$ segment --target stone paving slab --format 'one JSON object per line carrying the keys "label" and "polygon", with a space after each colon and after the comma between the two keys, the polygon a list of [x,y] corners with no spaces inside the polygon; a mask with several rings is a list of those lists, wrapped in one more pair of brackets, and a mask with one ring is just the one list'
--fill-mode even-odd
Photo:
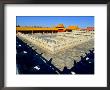
{"label": "stone paving slab", "polygon": [[[51,57],[52,59],[52,64],[62,71],[64,67],[64,66],[68,66],[66,67],[69,68],[69,69],[73,67],[74,65],[74,60],[77,62],[79,62],[81,58],[80,56],[83,56],[84,57],[86,52],[87,54],[91,48],[92,50],[94,47],[94,38],[90,39],[89,41],[85,42],[73,47],[68,48],[64,50],[60,51],[59,52],[54,54],[48,53],[49,52],[45,50],[35,45],[37,44],[27,41],[29,40],[26,41],[25,39],[25,41],[28,45],[34,49],[38,49],[35,51],[38,53],[43,53],[42,56],[48,60],[50,60]],[[24,38],[18,37],[22,39]]]}

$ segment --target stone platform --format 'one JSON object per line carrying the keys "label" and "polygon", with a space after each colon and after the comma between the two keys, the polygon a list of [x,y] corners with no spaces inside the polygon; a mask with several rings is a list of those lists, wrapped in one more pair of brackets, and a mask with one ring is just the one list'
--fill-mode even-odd
{"label": "stone platform", "polygon": [[52,58],[52,62],[58,69],[63,70],[64,66],[66,66],[70,69],[74,64],[74,60],[76,60],[78,62],[80,60],[80,56],[85,56],[85,52],[86,54],[89,50],[94,48],[94,32],[92,31],[88,32],[82,31],[76,31],[72,32],[67,32],[52,34],[37,34],[39,33],[33,34],[27,34],[17,33],[17,37],[18,37],[25,42],[31,47],[39,53],[43,53],[42,56],[48,60],[50,60],[50,58]]}

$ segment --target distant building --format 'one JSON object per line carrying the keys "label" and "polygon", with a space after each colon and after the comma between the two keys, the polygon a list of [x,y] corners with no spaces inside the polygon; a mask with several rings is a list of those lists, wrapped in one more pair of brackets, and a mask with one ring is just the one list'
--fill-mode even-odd
{"label": "distant building", "polygon": [[87,27],[87,31],[94,31],[94,27]]}
{"label": "distant building", "polygon": [[94,29],[94,27],[87,27],[86,29],[82,29],[77,26],[68,26],[66,29],[63,24],[58,24],[57,26],[53,27],[45,27],[31,26],[16,26],[16,32],[29,33],[51,33],[64,32],[72,32],[74,30],[80,30],[78,31],[82,30],[93,31]]}
{"label": "distant building", "polygon": [[88,29],[86,28],[82,28],[81,31],[86,31]]}
{"label": "distant building", "polygon": [[58,32],[65,32],[65,28],[63,24],[59,24],[55,27],[58,28]]}
{"label": "distant building", "polygon": [[94,31],[94,27],[88,27],[86,28],[81,28],[81,31]]}
{"label": "distant building", "polygon": [[76,30],[80,29],[79,28],[78,26],[68,26],[67,29]]}

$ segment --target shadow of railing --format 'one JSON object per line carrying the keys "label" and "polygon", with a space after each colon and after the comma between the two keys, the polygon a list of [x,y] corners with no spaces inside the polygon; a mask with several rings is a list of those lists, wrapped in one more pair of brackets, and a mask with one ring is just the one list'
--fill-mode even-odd
{"label": "shadow of railing", "polygon": [[[61,70],[60,70],[52,64],[52,58],[49,60],[45,59],[42,55],[43,55],[43,53],[39,53],[35,52],[37,51],[37,49],[35,50],[31,49],[33,48],[31,47],[24,42],[18,38],[16,39],[17,41],[16,45],[17,43],[16,49],[17,47],[17,59],[16,61],[18,62],[16,62],[18,69],[19,74],[72,74],[72,72],[76,73],[77,74],[94,74],[94,48],[93,50],[89,50],[89,53],[84,53],[87,55],[84,57],[81,56],[81,60],[78,62],[77,63],[74,59],[74,64],[72,68],[70,69],[69,69],[65,66],[62,72]],[[31,67],[37,66],[36,65],[41,67],[41,70],[36,70]],[[21,52],[26,51],[27,51],[27,54]],[[89,58],[88,60],[86,59]]]}

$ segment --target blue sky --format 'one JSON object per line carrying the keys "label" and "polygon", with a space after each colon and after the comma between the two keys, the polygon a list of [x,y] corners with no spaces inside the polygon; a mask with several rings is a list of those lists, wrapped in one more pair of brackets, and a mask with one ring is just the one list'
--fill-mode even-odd
{"label": "blue sky", "polygon": [[25,26],[43,26],[47,27],[56,26],[59,24],[64,24],[65,28],[66,27],[70,25],[77,25],[81,28],[85,28],[89,26],[94,26],[94,16],[16,16],[16,25]]}

